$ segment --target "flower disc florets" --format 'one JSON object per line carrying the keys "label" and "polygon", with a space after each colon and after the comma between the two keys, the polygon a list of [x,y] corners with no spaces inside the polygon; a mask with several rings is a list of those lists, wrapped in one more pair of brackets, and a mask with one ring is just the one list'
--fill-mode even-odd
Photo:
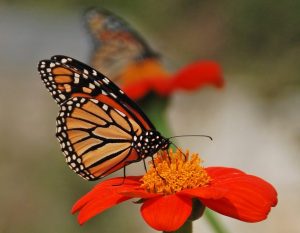
{"label": "flower disc florets", "polygon": [[207,185],[211,179],[205,170],[201,165],[202,160],[200,158],[198,154],[192,154],[191,156],[188,150],[185,154],[178,150],[174,153],[171,148],[169,151],[160,151],[154,159],[155,167],[151,161],[150,163],[150,167],[146,174],[142,177],[141,181],[142,183],[141,187],[147,191],[151,193],[165,194],[166,195],[173,194],[182,190],[187,189],[191,189]]}

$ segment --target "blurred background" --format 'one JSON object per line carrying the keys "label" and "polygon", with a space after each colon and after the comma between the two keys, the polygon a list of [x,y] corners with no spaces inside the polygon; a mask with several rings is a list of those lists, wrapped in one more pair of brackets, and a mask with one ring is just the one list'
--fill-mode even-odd
{"label": "blurred background", "polygon": [[[242,0],[221,1],[189,0],[141,1],[103,0],[77,1],[65,0],[38,1],[30,0],[0,0],[0,125],[1,129],[0,146],[1,150],[0,159],[0,232],[11,233],[20,232],[24,233],[109,232],[155,232],[143,222],[139,212],[139,206],[128,202],[107,211],[81,227],[76,223],[76,217],[69,213],[74,202],[96,184],[87,182],[75,175],[66,165],[55,136],[55,120],[58,109],[42,83],[36,69],[38,61],[56,54],[64,54],[88,62],[91,49],[91,42],[83,25],[82,14],[90,6],[104,7],[125,19],[145,37],[155,50],[160,52],[174,70],[194,60],[211,59],[219,62],[223,68],[226,85],[221,90],[210,87],[191,93],[176,93],[172,97],[168,112],[169,121],[175,135],[199,133],[211,135],[214,139],[212,143],[203,139],[192,138],[180,139],[179,145],[201,154],[206,166],[215,165],[235,167],[264,178],[277,188],[279,195],[279,205],[271,211],[268,219],[260,223],[250,224],[219,215],[217,216],[230,232],[286,232],[293,233],[300,232],[299,214],[300,200],[300,76],[300,1]],[[214,232],[203,217],[194,223],[195,232]],[[142,164],[133,164],[128,170],[129,174],[141,174],[143,168]]]}

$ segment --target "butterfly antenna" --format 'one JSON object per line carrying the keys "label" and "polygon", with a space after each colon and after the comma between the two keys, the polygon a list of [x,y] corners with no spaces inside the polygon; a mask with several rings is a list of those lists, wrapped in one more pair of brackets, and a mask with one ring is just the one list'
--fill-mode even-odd
{"label": "butterfly antenna", "polygon": [[209,138],[212,142],[213,140],[213,138],[212,137],[207,135],[202,135],[193,134],[189,135],[180,135],[169,137],[168,139],[176,138],[181,137],[204,137]]}

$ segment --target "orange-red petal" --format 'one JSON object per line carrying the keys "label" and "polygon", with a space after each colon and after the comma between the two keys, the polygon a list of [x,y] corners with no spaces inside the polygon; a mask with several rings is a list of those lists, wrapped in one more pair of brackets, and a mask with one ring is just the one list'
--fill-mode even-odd
{"label": "orange-red petal", "polygon": [[217,87],[222,87],[224,83],[221,68],[218,63],[211,61],[200,61],[189,65],[180,70],[174,75],[173,79],[173,83],[172,85],[173,89],[195,90],[198,89],[204,85],[213,85]]}
{"label": "orange-red petal", "polygon": [[161,196],[161,194],[150,193],[141,188],[130,188],[126,189],[123,189],[119,191],[119,194],[121,194],[125,196],[131,197],[138,198],[146,199],[153,198]]}
{"label": "orange-red petal", "polygon": [[149,199],[144,202],[141,208],[141,213],[145,221],[153,228],[159,231],[174,231],[181,227],[185,222],[189,216],[192,210],[192,202],[191,198],[186,197],[177,195],[167,195],[156,198]]}
{"label": "orange-red petal", "polygon": [[[199,198],[205,206],[224,215],[244,221],[249,222],[256,222],[264,220],[267,216],[271,208],[277,204],[277,193],[273,186],[259,177],[249,175],[237,169],[221,167],[209,167],[211,168],[205,168],[212,180],[210,185],[206,187],[195,189],[189,192],[183,192],[180,194],[188,194]],[[208,190],[212,190],[211,194]],[[216,194],[220,194],[219,198]]]}
{"label": "orange-red petal", "polygon": [[132,198],[132,197],[123,195],[119,193],[123,188],[125,190],[137,188],[140,186],[139,179],[142,177],[138,176],[139,177],[127,177],[122,185],[123,179],[124,178],[120,177],[106,180],[102,182],[95,186],[92,190],[77,201],[74,205],[72,209],[73,214],[79,211],[78,218],[79,223],[82,224],[89,220],[91,218],[109,208],[122,202]]}
{"label": "orange-red petal", "polygon": [[149,81],[144,79],[145,80],[137,81],[134,83],[128,85],[122,86],[123,91],[127,94],[130,98],[135,100],[143,98],[149,91],[150,93],[150,88]]}
{"label": "orange-red petal", "polygon": [[173,75],[168,75],[168,74],[157,76],[148,76],[136,81],[126,85],[122,87],[126,94],[133,99],[139,99],[143,97],[152,90],[160,95],[166,96],[177,90],[186,90],[190,91],[198,89],[205,85],[213,85],[217,87],[222,87],[224,83],[221,67],[216,63],[212,61],[201,61],[188,65],[183,68]]}

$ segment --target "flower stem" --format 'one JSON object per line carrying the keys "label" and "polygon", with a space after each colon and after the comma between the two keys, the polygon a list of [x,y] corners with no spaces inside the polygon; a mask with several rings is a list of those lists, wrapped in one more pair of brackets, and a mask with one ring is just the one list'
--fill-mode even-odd
{"label": "flower stem", "polygon": [[228,233],[228,232],[225,228],[216,217],[214,213],[210,209],[209,211],[206,207],[206,210],[204,214],[204,215],[206,219],[209,223],[215,233]]}
{"label": "flower stem", "polygon": [[[192,233],[192,221],[186,221],[184,225],[182,225],[178,230],[171,232],[174,233]],[[164,233],[171,233],[169,232],[165,232],[164,230]]]}
{"label": "flower stem", "polygon": [[138,102],[139,104],[145,112],[146,114],[153,123],[159,132],[165,137],[170,137],[171,135],[171,131],[169,127],[167,116],[167,109],[169,101],[170,100],[166,97],[160,97],[152,93],[149,93],[145,98]]}

